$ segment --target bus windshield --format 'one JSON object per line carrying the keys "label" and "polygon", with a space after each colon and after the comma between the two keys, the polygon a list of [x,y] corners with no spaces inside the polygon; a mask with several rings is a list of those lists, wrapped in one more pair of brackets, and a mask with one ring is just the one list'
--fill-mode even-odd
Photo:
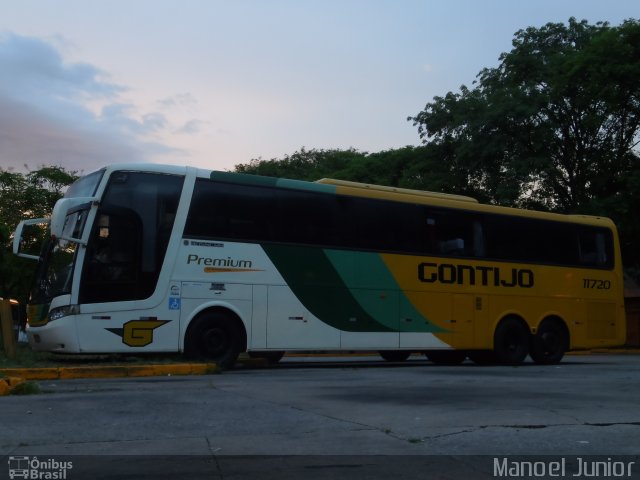
{"label": "bus windshield", "polygon": [[66,198],[81,197],[89,197],[94,196],[104,173],[104,168],[103,170],[99,170],[90,174],[80,178],[71,185],[66,191],[64,197]]}
{"label": "bus windshield", "polygon": [[42,260],[40,261],[37,269],[35,282],[30,295],[30,303],[45,304],[50,303],[53,298],[60,295],[71,293],[71,283],[77,248],[77,244],[70,242],[59,241],[51,239],[45,243],[42,254]]}

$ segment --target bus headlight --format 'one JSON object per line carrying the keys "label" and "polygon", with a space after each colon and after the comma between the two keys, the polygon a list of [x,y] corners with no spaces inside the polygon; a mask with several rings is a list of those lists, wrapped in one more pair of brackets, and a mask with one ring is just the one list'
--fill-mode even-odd
{"label": "bus headlight", "polygon": [[78,305],[69,305],[55,308],[50,311],[48,316],[48,320],[53,321],[65,317],[65,316],[79,314],[80,310]]}

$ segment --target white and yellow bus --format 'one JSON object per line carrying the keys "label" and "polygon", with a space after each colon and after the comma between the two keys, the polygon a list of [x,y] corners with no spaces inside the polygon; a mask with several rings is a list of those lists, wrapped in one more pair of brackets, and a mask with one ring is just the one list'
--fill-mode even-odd
{"label": "white and yellow bus", "polygon": [[[28,309],[28,337],[34,350],[69,353],[142,352],[182,352],[232,366],[241,351],[278,361],[284,351],[378,351],[388,360],[404,360],[413,352],[423,352],[436,363],[457,363],[467,358],[518,365],[529,355],[536,363],[558,363],[567,350],[622,345],[625,338],[622,265],[616,226],[606,218],[553,214],[485,205],[466,197],[324,179],[315,183],[166,165],[133,164],[107,167],[78,179],[55,206],[50,221],[51,238],[38,258],[39,265]],[[14,251],[19,254],[24,226],[44,220],[22,221],[15,232]]]}

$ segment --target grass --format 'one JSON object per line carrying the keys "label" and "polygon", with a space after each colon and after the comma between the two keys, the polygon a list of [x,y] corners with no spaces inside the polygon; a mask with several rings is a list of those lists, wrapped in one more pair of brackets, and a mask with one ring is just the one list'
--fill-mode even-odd
{"label": "grass", "polygon": [[16,354],[15,358],[8,358],[6,354],[3,350],[0,350],[0,369],[7,368],[27,368],[50,367],[56,366],[50,358],[51,354],[32,351],[28,345],[24,344],[18,344],[16,348]]}
{"label": "grass", "polygon": [[16,385],[14,389],[9,393],[12,395],[30,395],[42,393],[41,389],[37,383],[32,381],[26,381],[17,385]]}

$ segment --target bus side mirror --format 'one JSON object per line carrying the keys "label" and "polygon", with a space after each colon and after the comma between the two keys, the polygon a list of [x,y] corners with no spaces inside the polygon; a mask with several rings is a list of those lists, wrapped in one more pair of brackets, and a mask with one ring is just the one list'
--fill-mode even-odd
{"label": "bus side mirror", "polygon": [[38,260],[41,258],[37,255],[33,255],[21,252],[21,248],[23,244],[23,235],[25,226],[37,225],[39,224],[46,225],[50,223],[50,220],[45,218],[40,218],[36,219],[32,219],[24,220],[20,221],[18,225],[14,234],[13,245],[13,253],[18,256],[24,258],[34,260]]}
{"label": "bus side mirror", "polygon": [[71,241],[82,244],[86,243],[83,239],[84,228],[90,208],[97,199],[92,197],[75,197],[73,198],[63,198],[57,201],[53,209],[50,230],[52,236],[58,239]]}

